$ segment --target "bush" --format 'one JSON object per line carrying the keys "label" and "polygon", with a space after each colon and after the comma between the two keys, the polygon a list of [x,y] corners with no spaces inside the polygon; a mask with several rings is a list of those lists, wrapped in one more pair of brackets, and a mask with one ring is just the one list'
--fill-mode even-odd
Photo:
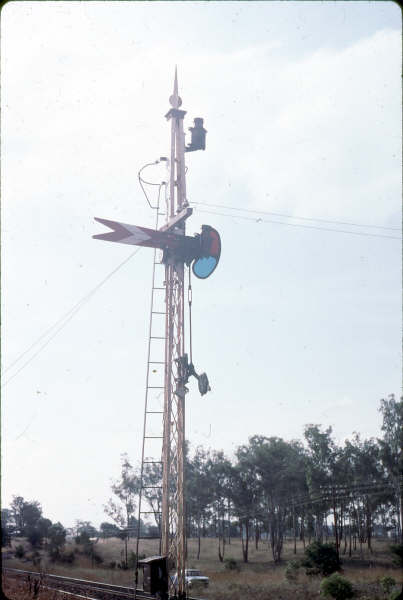
{"label": "bush", "polygon": [[16,546],[15,551],[15,557],[18,558],[23,558],[25,555],[25,550],[23,546],[23,545],[20,544]]}
{"label": "bush", "polygon": [[319,574],[326,576],[330,575],[340,569],[340,561],[335,546],[331,544],[325,544],[315,541],[305,549],[305,558],[301,563],[306,569],[306,574],[310,575]]}
{"label": "bush", "polygon": [[398,545],[394,545],[390,546],[390,550],[394,556],[393,557],[393,563],[402,568],[403,568],[403,544],[396,544]]}
{"label": "bush", "polygon": [[337,600],[346,600],[353,597],[354,593],[352,585],[350,581],[336,573],[334,573],[326,578],[321,582],[320,589],[320,593],[325,596],[329,596]]}
{"label": "bush", "polygon": [[49,546],[51,547],[48,547],[48,555],[51,561],[52,562],[56,562],[59,558],[61,553],[58,547],[53,546]]}
{"label": "bush", "polygon": [[234,558],[229,557],[224,560],[224,565],[225,569],[230,570],[234,570],[238,571],[240,570],[237,562]]}
{"label": "bush", "polygon": [[101,556],[95,552],[94,552],[92,556],[92,558],[97,565],[103,563],[103,559],[102,556]]}
{"label": "bush", "polygon": [[293,582],[297,581],[299,572],[299,569],[301,565],[299,561],[295,560],[292,560],[287,563],[285,571],[285,577],[289,582]]}
{"label": "bush", "polygon": [[56,559],[63,563],[71,564],[74,562],[75,558],[75,554],[73,550],[69,551],[60,552],[58,558]]}
{"label": "bush", "polygon": [[403,598],[403,592],[399,590],[397,590],[391,594],[389,598],[389,600],[402,600]]}
{"label": "bush", "polygon": [[109,568],[111,569],[115,569],[116,567],[116,563],[117,565],[116,561],[111,561],[109,564]]}
{"label": "bush", "polygon": [[133,551],[131,551],[128,556],[128,567],[131,568],[135,568],[136,566],[136,553]]}
{"label": "bush", "polygon": [[32,560],[34,566],[39,566],[41,562],[41,556],[39,552],[38,551],[34,551],[29,557],[30,560]]}
{"label": "bush", "polygon": [[42,544],[43,538],[43,534],[36,528],[30,528],[27,533],[27,538],[32,548],[40,548]]}
{"label": "bush", "polygon": [[395,579],[393,577],[387,576],[383,576],[385,577],[380,578],[379,582],[383,592],[388,595],[392,590],[396,583]]}

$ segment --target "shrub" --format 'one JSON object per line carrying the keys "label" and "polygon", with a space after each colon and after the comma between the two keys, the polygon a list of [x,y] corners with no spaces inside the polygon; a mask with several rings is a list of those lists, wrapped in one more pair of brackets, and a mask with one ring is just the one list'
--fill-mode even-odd
{"label": "shrub", "polygon": [[224,560],[224,565],[225,569],[230,570],[234,570],[239,571],[239,567],[237,561],[233,558],[229,557]]}
{"label": "shrub", "polygon": [[15,551],[15,557],[18,558],[23,558],[25,555],[25,550],[23,546],[23,545],[20,544],[16,546]]}
{"label": "shrub", "polygon": [[336,573],[334,573],[326,578],[321,582],[320,589],[320,593],[325,596],[329,596],[337,600],[346,600],[353,597],[354,593],[352,585],[350,581]]}
{"label": "shrub", "polygon": [[403,592],[401,591],[397,590],[391,594],[389,598],[389,600],[402,600],[403,598]]}
{"label": "shrub", "polygon": [[41,562],[41,556],[39,552],[38,551],[34,551],[31,556],[31,560],[32,560],[34,566],[39,566]]}
{"label": "shrub", "polygon": [[394,556],[393,557],[393,563],[400,567],[403,567],[403,544],[396,544],[398,545],[394,545],[390,546],[390,550]]}
{"label": "shrub", "polygon": [[116,568],[116,563],[117,565],[116,561],[111,561],[109,564],[109,568],[114,569]]}
{"label": "shrub", "polygon": [[383,576],[385,577],[380,578],[379,582],[383,592],[388,595],[392,590],[396,583],[395,579],[393,577],[387,576]]}
{"label": "shrub", "polygon": [[95,552],[94,552],[92,556],[92,558],[97,565],[103,563],[103,559],[102,556],[101,556]]}
{"label": "shrub", "polygon": [[128,567],[131,568],[135,568],[136,566],[136,553],[133,551],[131,551],[128,556]]}
{"label": "shrub", "polygon": [[305,549],[305,559],[300,563],[306,568],[306,572],[308,575],[321,574],[325,576],[331,575],[331,574],[340,569],[340,561],[335,546],[331,544],[325,544],[315,541]]}
{"label": "shrub", "polygon": [[48,549],[48,555],[51,561],[52,562],[56,562],[59,558],[61,553],[58,547],[52,546],[51,545]]}
{"label": "shrub", "polygon": [[285,571],[285,577],[288,581],[293,582],[297,581],[299,572],[299,569],[301,565],[299,561],[295,560],[292,560],[287,563]]}
{"label": "shrub", "polygon": [[32,547],[33,548],[37,548],[41,547],[43,539],[43,535],[38,528],[30,528],[27,533],[27,538]]}
{"label": "shrub", "polygon": [[60,552],[58,557],[56,559],[63,563],[71,564],[74,562],[75,558],[75,554],[73,550],[69,551],[66,551]]}

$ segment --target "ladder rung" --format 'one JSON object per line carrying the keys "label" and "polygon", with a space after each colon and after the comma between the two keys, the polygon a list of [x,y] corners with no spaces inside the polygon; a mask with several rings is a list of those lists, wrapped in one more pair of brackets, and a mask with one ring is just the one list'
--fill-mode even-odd
{"label": "ladder rung", "polygon": [[153,287],[154,290],[164,290],[167,288],[163,287]]}
{"label": "ladder rung", "polygon": [[146,414],[164,414],[164,411],[146,411]]}
{"label": "ladder rung", "polygon": [[160,511],[140,511],[141,514],[162,514],[162,512]]}
{"label": "ladder rung", "polygon": [[165,336],[150,336],[151,339],[166,339]]}
{"label": "ladder rung", "polygon": [[167,314],[163,311],[152,311],[152,314],[160,314],[164,315]]}
{"label": "ladder rung", "polygon": [[150,389],[164,389],[164,386],[147,386],[149,390]]}
{"label": "ladder rung", "polygon": [[149,364],[165,364],[165,361],[148,361]]}
{"label": "ladder rung", "polygon": [[139,539],[145,539],[143,540],[151,539],[149,540],[158,539],[159,541],[160,537],[160,536],[139,536],[138,540]]}
{"label": "ladder rung", "polygon": [[145,439],[163,439],[163,436],[144,436]]}
{"label": "ladder rung", "polygon": [[161,485],[159,486],[143,486],[143,489],[149,488],[152,489],[162,489],[163,486]]}
{"label": "ladder rung", "polygon": [[143,461],[144,464],[162,464],[163,461]]}

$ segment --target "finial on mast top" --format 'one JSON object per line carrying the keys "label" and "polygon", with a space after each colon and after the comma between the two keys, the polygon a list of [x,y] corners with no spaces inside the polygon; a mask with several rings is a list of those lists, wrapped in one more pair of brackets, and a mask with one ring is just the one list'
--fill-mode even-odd
{"label": "finial on mast top", "polygon": [[175,66],[175,71],[174,86],[173,95],[170,96],[169,101],[172,107],[174,108],[178,108],[182,105],[182,101],[178,94],[178,85],[177,70],[177,66]]}

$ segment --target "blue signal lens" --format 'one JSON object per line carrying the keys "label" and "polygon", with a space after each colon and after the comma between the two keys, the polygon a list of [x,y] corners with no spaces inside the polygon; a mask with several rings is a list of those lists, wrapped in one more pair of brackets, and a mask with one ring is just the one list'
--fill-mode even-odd
{"label": "blue signal lens", "polygon": [[209,256],[211,257],[204,257],[200,258],[193,263],[192,269],[195,276],[202,279],[206,278],[212,273],[216,266],[218,261],[215,257]]}

